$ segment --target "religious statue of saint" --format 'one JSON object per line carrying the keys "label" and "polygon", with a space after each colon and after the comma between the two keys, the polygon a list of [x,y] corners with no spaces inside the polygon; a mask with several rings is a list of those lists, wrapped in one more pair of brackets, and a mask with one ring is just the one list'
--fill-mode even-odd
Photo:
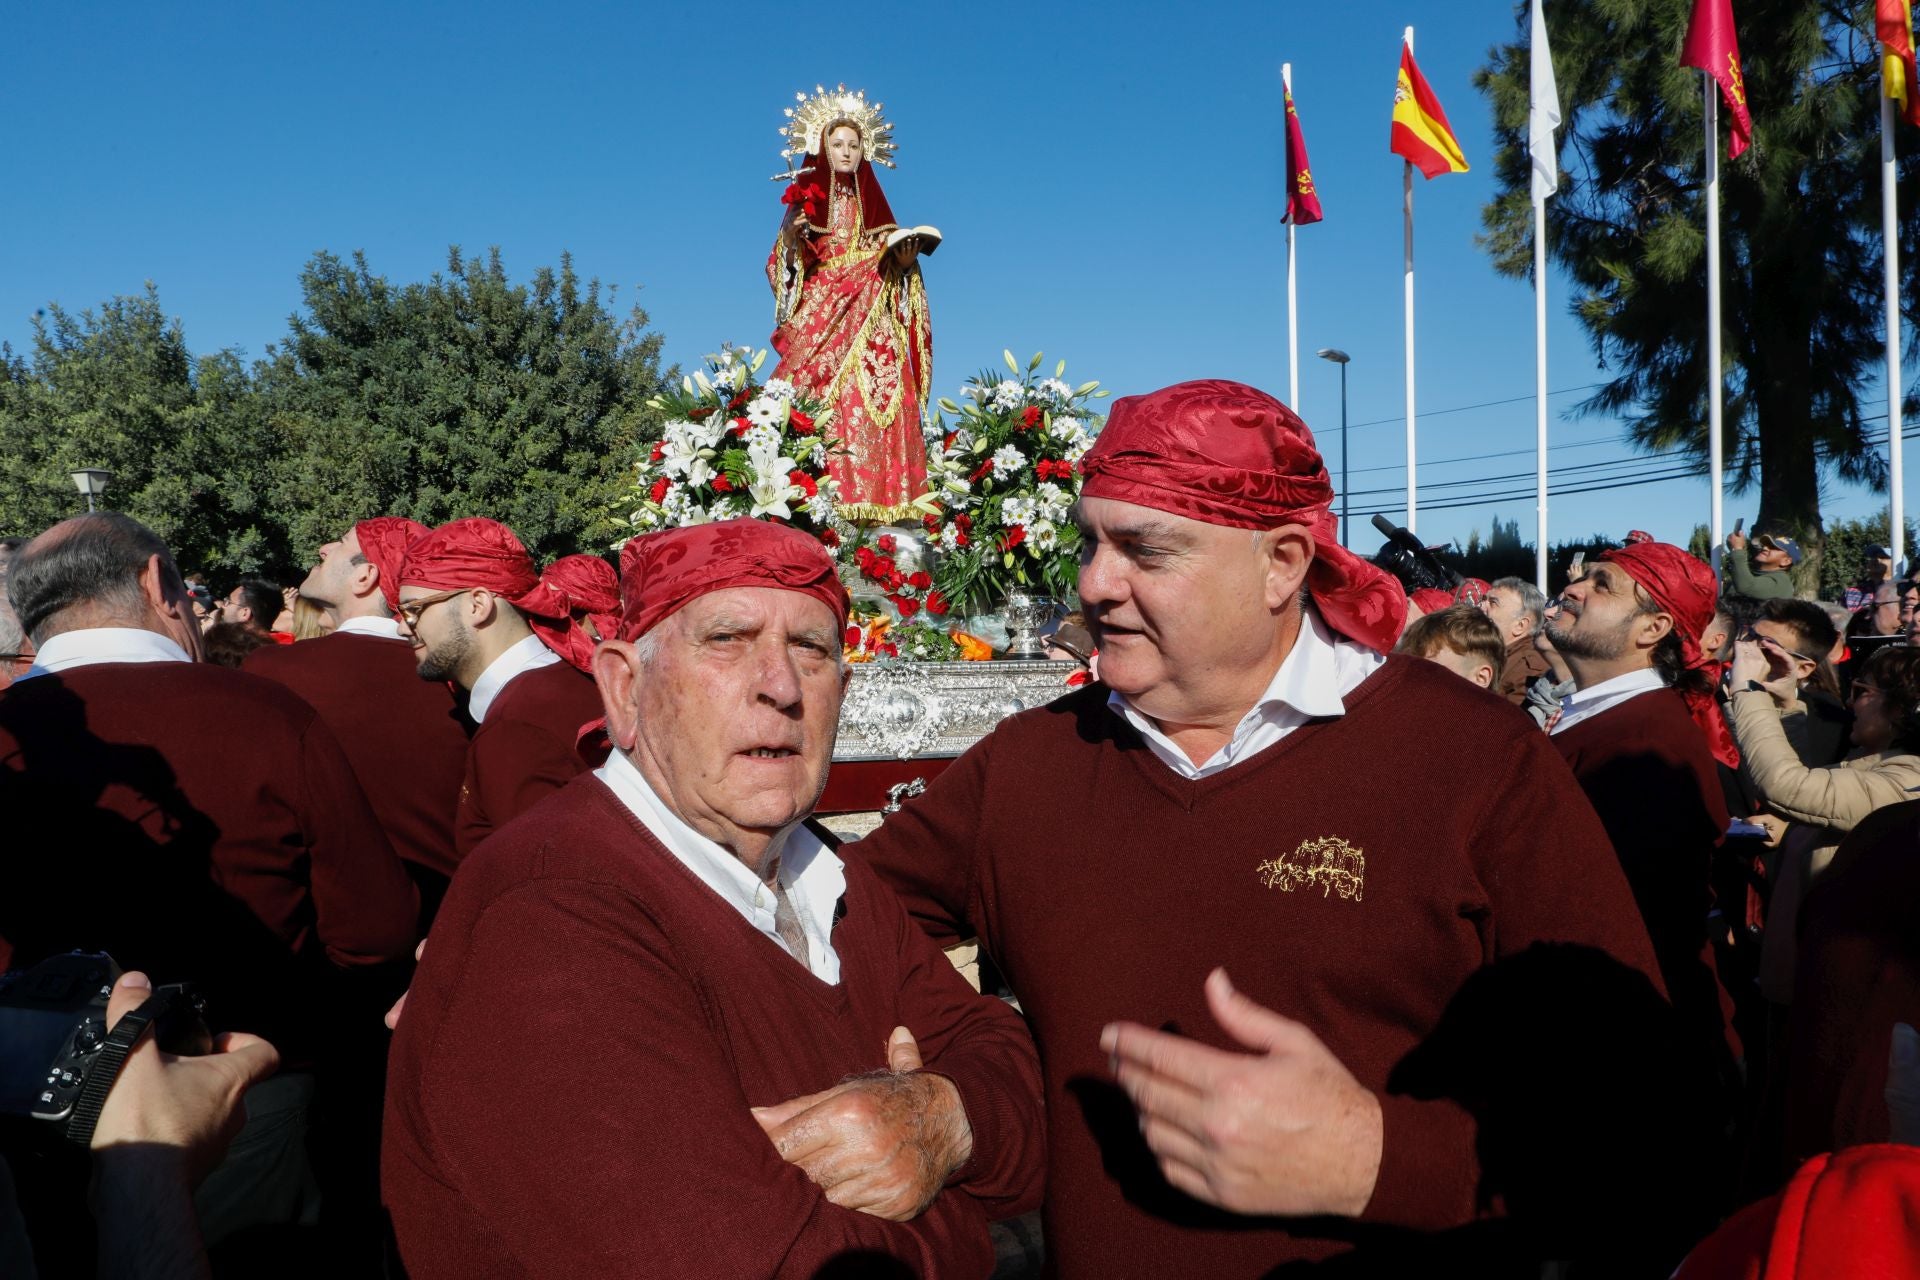
{"label": "religious statue of saint", "polygon": [[899,227],[879,184],[873,165],[892,167],[891,127],[875,104],[841,86],[831,94],[823,89],[787,111],[787,157],[803,159],[797,171],[788,173],[781,226],[766,267],[776,301],[776,329],[770,341],[781,360],[773,374],[832,407],[831,433],[841,443],[828,468],[839,484],[842,516],[884,524],[923,514],[911,504],[926,488],[926,449],[919,421],[931,387],[931,334],[925,291],[917,257],[938,245],[938,232],[930,227]]}

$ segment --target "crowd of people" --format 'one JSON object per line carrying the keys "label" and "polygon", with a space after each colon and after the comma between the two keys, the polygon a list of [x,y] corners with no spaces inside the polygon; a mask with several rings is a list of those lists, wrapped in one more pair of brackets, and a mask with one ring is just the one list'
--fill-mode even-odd
{"label": "crowd of people", "polygon": [[[23,968],[77,947],[126,965],[108,1013],[120,1018],[157,982],[192,981],[205,993],[215,1053],[178,1058],[142,1041],[108,1096],[87,1173],[9,1130],[0,1199],[0,1262],[46,1275],[789,1276],[1023,1274],[1037,1259],[1014,1224],[1039,1211],[1047,1273],[1064,1277],[1402,1274],[1435,1265],[1474,1275],[1734,1275],[1865,1187],[1918,1213],[1920,1082],[1914,911],[1920,832],[1920,588],[1882,555],[1832,608],[1781,591],[1800,549],[1784,536],[1728,545],[1728,590],[1702,560],[1636,532],[1551,599],[1514,577],[1417,596],[1333,539],[1332,484],[1304,422],[1244,384],[1195,381],[1119,401],[1082,467],[1080,609],[1052,647],[1089,668],[1060,699],[1008,718],[862,840],[843,844],[816,820],[846,685],[847,595],[823,546],[780,522],[735,520],[639,536],[611,562],[577,555],[544,567],[497,521],[370,518],[341,531],[296,590],[244,579],[218,598],[137,521],[99,512],[0,545],[0,813],[37,843],[0,859],[0,968]],[[1898,1220],[1853,1249],[1920,1258]],[[972,942],[990,963],[977,991],[942,951]]]}

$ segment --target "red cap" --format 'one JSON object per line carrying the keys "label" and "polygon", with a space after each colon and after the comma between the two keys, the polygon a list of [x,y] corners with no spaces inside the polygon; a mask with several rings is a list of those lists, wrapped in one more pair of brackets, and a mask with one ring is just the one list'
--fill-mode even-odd
{"label": "red cap", "polygon": [[1456,602],[1454,593],[1441,588],[1420,588],[1411,593],[1410,603],[1424,615],[1434,613],[1450,607]]}
{"label": "red cap", "polygon": [[765,587],[799,592],[819,599],[834,613],[837,631],[845,628],[849,603],[831,556],[818,540],[787,525],[755,519],[735,519],[645,534],[630,540],[622,550],[620,571],[623,619],[618,638],[635,641],[694,599],[716,591],[740,587]]}
{"label": "red cap", "polygon": [[573,625],[567,600],[542,580],[524,546],[507,526],[489,519],[474,517],[448,522],[410,544],[397,586],[413,585],[440,590],[482,588],[500,596],[524,616],[530,628],[549,648],[584,672],[590,669],[593,641]]}
{"label": "red cap", "polygon": [[619,629],[621,601],[619,577],[613,567],[600,556],[583,553],[562,557],[550,565],[542,577],[549,586],[566,599],[571,612],[588,614],[602,639],[614,637]]}
{"label": "red cap", "polygon": [[1113,499],[1217,525],[1264,530],[1287,524],[1307,525],[1317,542],[1306,588],[1329,627],[1378,650],[1391,649],[1404,624],[1406,597],[1394,578],[1339,545],[1331,509],[1333,488],[1309,427],[1283,403],[1252,387],[1229,380],[1184,382],[1143,396],[1118,399],[1093,448],[1082,458],[1083,496]]}
{"label": "red cap", "polygon": [[1654,542],[1654,538],[1651,534],[1641,530],[1635,529],[1629,531],[1626,535],[1624,541],[1629,546],[1642,543]]}
{"label": "red cap", "polygon": [[[1711,684],[1717,684],[1720,664],[1703,654],[1698,640],[1714,617],[1718,596],[1716,579],[1709,565],[1672,544],[1648,541],[1601,553],[1599,560],[1620,566],[1673,621],[1673,629],[1680,642],[1686,668],[1705,672]],[[1711,692],[1695,691],[1686,695],[1690,712],[1707,737],[1715,759],[1733,769],[1739,765],[1739,753],[1716,697]]]}
{"label": "red cap", "polygon": [[1907,1145],[1877,1144],[1852,1147],[1808,1160],[1779,1195],[1741,1210],[1691,1253],[1675,1273],[1675,1280],[1793,1280],[1797,1277],[1920,1277],[1920,1235],[1913,1227],[1920,1218],[1920,1149]]}
{"label": "red cap", "polygon": [[359,521],[354,530],[363,557],[379,571],[378,585],[390,613],[397,611],[401,570],[408,547],[415,541],[429,533],[426,526],[408,518],[385,516]]}

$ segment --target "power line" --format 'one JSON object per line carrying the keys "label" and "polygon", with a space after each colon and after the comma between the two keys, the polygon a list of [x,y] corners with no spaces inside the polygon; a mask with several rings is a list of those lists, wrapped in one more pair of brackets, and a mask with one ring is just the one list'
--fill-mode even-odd
{"label": "power line", "polygon": [[[1439,409],[1419,411],[1418,415],[1421,420],[1487,408],[1535,400],[1535,394],[1528,394],[1475,404]],[[1385,425],[1405,423],[1405,414],[1371,421],[1347,424],[1349,430]],[[1548,392],[1549,397],[1563,395],[1607,385],[1603,383],[1592,383]]]}

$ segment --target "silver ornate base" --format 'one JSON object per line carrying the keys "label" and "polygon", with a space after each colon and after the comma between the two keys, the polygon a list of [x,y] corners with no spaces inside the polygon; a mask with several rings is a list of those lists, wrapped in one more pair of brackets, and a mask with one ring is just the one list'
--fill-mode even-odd
{"label": "silver ornate base", "polygon": [[837,762],[958,756],[1007,716],[1048,702],[1070,691],[1065,681],[1077,664],[1064,661],[999,661],[933,663],[883,662],[856,665],[844,702],[833,759]]}

